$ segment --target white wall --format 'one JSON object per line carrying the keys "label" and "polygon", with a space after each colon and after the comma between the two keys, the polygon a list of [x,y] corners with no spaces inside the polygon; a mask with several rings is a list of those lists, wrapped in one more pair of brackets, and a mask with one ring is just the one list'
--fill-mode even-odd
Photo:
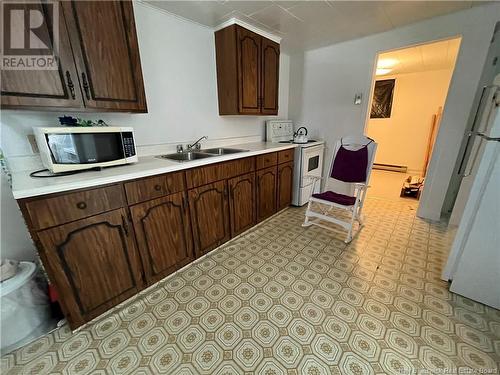
{"label": "white wall", "polygon": [[[85,118],[97,119],[101,118],[110,124],[134,127],[138,146],[148,146],[169,143],[173,144],[190,142],[203,135],[208,135],[211,140],[232,138],[245,139],[263,138],[265,117],[249,116],[218,116],[214,34],[212,29],[181,19],[143,3],[134,2],[135,15],[148,108],[148,114],[110,114],[64,113]],[[4,110],[1,114],[2,137],[1,142],[4,154],[9,157],[33,154],[25,135],[32,133],[32,126],[45,126],[58,124],[57,117],[63,113]],[[8,188],[2,190],[2,237],[1,242],[2,256],[10,256],[14,258],[24,258],[29,257],[12,244],[16,243],[25,248],[28,234],[22,223],[20,214]],[[291,59],[282,52],[280,62],[279,118],[288,118],[289,63]],[[10,224],[19,229],[15,231],[8,230]]]}
{"label": "white wall", "polygon": [[369,119],[366,132],[369,136],[377,141],[378,145],[375,163],[408,166],[408,173],[417,174],[422,173],[424,165],[432,123],[433,115],[438,112],[439,107],[443,107],[453,70],[441,70],[427,71],[378,77],[376,79],[395,79],[395,85],[391,115],[390,118],[379,118]]}
{"label": "white wall", "polygon": [[[290,105],[298,106],[291,113],[294,121],[306,124],[310,128],[313,135],[324,138],[328,142],[327,157],[331,156],[331,147],[336,139],[348,134],[362,133],[365,127],[369,94],[371,90],[371,80],[377,53],[446,38],[462,36],[462,42],[449,92],[440,130],[430,165],[430,169],[418,213],[421,217],[438,220],[465,126],[495,24],[500,18],[500,4],[492,4],[473,8],[469,10],[431,19],[386,32],[306,52],[303,63],[292,61],[291,66],[295,68],[303,65],[303,75],[292,74]],[[352,103],[356,92],[363,93],[364,100],[363,105],[356,106]],[[301,88],[301,95],[294,94],[296,86]]]}
{"label": "white wall", "polygon": [[[114,114],[69,113],[86,118],[101,118],[110,124],[134,127],[138,144],[142,146],[169,143],[189,142],[207,134],[212,139],[236,137],[264,136],[264,122],[267,117],[249,116],[218,116],[214,33],[212,29],[181,19],[143,3],[134,2],[135,15],[148,109],[148,114]],[[30,134],[32,126],[56,125],[59,113],[48,112],[2,111],[3,150],[7,156],[31,154],[31,151],[25,135]],[[281,53],[280,65],[279,118],[288,117],[289,56]]]}

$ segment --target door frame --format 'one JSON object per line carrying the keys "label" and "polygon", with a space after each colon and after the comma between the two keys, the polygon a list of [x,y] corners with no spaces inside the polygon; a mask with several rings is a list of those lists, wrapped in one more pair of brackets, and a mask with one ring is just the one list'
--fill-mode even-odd
{"label": "door frame", "polygon": [[[371,75],[370,88],[368,100],[366,100],[364,126],[363,130],[364,134],[367,134],[370,117],[374,88],[375,88],[377,63],[380,55],[386,53],[410,48],[433,43],[456,39],[460,39],[460,42],[448,89],[446,96],[446,99],[442,108],[442,117],[443,119],[447,106],[448,94],[451,86],[456,78],[456,70],[457,62],[461,51],[463,35],[457,34],[452,36],[424,41],[399,47],[385,50],[380,50],[375,54],[372,66]],[[434,175],[435,166],[433,162],[435,155],[435,148],[433,147],[429,160],[426,176]],[[441,135],[443,128],[440,126],[435,137],[434,146]],[[422,197],[430,188],[430,184],[424,184],[424,188],[422,192]],[[419,209],[423,199],[418,199],[418,209]]]}

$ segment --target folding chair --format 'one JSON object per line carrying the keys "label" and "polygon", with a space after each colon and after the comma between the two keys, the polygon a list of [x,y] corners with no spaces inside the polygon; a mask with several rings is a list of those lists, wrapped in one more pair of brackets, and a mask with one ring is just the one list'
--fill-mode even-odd
{"label": "folding chair", "polygon": [[[373,139],[365,136],[347,136],[336,142],[328,177],[309,177],[315,180],[313,191],[317,191],[316,186],[322,180],[326,181],[320,193],[314,193],[310,197],[305,215],[304,227],[315,225],[328,230],[333,230],[329,226],[322,224],[322,221],[337,224],[348,230],[346,243],[352,242],[354,221],[359,223],[359,231],[363,224],[363,218],[361,214],[368,186],[369,179],[373,165],[377,144]],[[345,221],[333,216],[335,209],[347,210],[351,220]],[[319,211],[314,209],[318,207]]]}

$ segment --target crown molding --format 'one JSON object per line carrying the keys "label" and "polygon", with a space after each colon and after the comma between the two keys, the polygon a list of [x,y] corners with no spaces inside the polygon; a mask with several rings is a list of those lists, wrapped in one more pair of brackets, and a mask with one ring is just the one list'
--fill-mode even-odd
{"label": "crown molding", "polygon": [[263,30],[253,25],[239,19],[234,17],[214,27],[214,31],[220,30],[224,28],[235,24],[243,27],[249,30],[267,38],[277,43],[281,42],[282,38],[276,35],[269,32]]}

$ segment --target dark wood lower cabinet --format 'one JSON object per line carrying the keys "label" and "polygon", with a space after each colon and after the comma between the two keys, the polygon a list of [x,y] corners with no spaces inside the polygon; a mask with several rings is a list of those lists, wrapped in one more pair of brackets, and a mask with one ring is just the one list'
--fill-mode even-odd
{"label": "dark wood lower cabinet", "polygon": [[38,232],[38,238],[42,246],[40,254],[52,282],[56,283],[61,303],[72,328],[76,328],[138,292],[142,287],[140,261],[134,244],[135,240],[124,209],[119,209]]}
{"label": "dark wood lower cabinet", "polygon": [[139,249],[145,270],[146,280],[149,285],[158,281],[190,262],[194,259],[191,235],[191,228],[188,211],[187,201],[184,191],[158,199],[135,205],[130,208]]}
{"label": "dark wood lower cabinet", "polygon": [[286,151],[235,160],[126,182],[79,190],[23,199],[18,201],[52,285],[57,289],[61,306],[72,329],[77,328],[134,295],[146,286],[153,284],[199,257],[214,249],[290,204],[291,200],[293,169],[293,155]]}
{"label": "dark wood lower cabinet", "polygon": [[229,206],[231,222],[231,236],[233,237],[252,227],[256,222],[255,188],[255,175],[253,172],[248,174],[233,178],[228,181],[228,185],[230,197],[229,202]]}
{"label": "dark wood lower cabinet", "polygon": [[256,201],[257,205],[257,222],[262,221],[275,213],[277,208],[276,201],[277,196],[276,192],[277,178],[277,166],[266,168],[256,172],[257,186],[257,197]]}
{"label": "dark wood lower cabinet", "polygon": [[278,165],[277,202],[278,210],[284,209],[290,205],[292,201],[293,172],[294,165],[292,161],[288,163]]}
{"label": "dark wood lower cabinet", "polygon": [[197,258],[212,250],[228,240],[230,237],[228,202],[228,192],[226,182],[223,180],[196,188],[189,190],[189,201],[193,232],[194,247]]}

